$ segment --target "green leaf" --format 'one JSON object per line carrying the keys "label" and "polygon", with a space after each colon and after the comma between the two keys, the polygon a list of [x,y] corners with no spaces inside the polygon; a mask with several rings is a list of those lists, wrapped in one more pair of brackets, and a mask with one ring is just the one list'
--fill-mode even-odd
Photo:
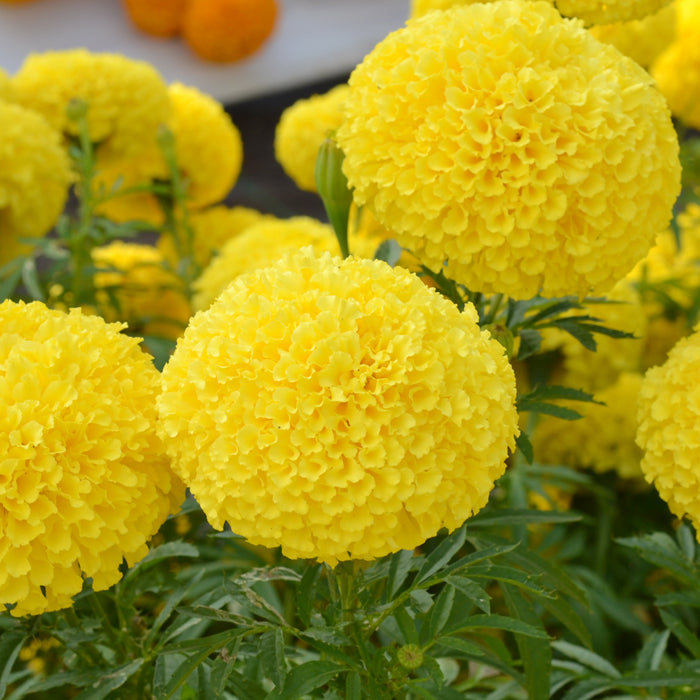
{"label": "green leaf", "polygon": [[256,627],[234,628],[212,635],[200,638],[190,639],[173,643],[163,648],[160,652],[161,655],[187,653],[192,653],[203,654],[204,659],[210,654],[221,649],[239,637],[262,632],[269,631],[269,627],[260,626]]}
{"label": "green leaf", "polygon": [[552,598],[546,597],[541,597],[537,600],[540,605],[557,619],[579,639],[582,643],[588,647],[592,647],[592,639],[591,634],[580,616],[568,602],[558,595]]}
{"label": "green leaf", "polygon": [[256,682],[251,678],[249,678],[237,670],[233,670],[230,674],[226,688],[235,694],[237,698],[248,700],[263,700],[268,697],[268,693]]}
{"label": "green leaf", "polygon": [[669,629],[659,631],[653,631],[646,640],[637,658],[636,667],[637,671],[658,670],[667,646],[669,638],[671,633]]}
{"label": "green leaf", "polygon": [[490,602],[491,598],[481,586],[466,576],[455,576],[446,576],[445,582],[458,590],[463,594],[481,610],[486,614],[490,614]]}
{"label": "green leaf", "polygon": [[[697,669],[686,671],[682,670],[678,671],[664,669],[661,671],[649,670],[651,671],[636,671],[625,675],[617,682],[616,687],[640,688],[646,689],[657,688],[663,689],[680,688],[687,690],[686,686],[697,690],[700,686],[700,673]],[[683,697],[689,698],[694,697],[684,693]]]}
{"label": "green leaf", "polygon": [[582,520],[583,515],[573,512],[545,511],[536,509],[499,508],[501,509],[486,509],[469,519],[470,528],[482,527],[505,526],[527,524],[552,524],[574,522]]}
{"label": "green leaf", "polygon": [[616,687],[616,684],[606,679],[593,679],[587,678],[578,683],[565,694],[562,700],[589,700],[597,696],[606,691]]}
{"label": "green leaf", "polygon": [[445,586],[437,597],[428,617],[427,626],[425,627],[427,638],[423,641],[427,644],[437,637],[445,627],[450,617],[455,599],[455,588],[452,586]]}
{"label": "green leaf", "polygon": [[472,578],[477,578],[496,581],[514,585],[523,590],[525,590],[538,596],[543,596],[553,597],[556,595],[555,591],[543,588],[540,582],[540,576],[526,573],[511,566],[486,564],[480,566],[471,568],[469,573]]}
{"label": "green leaf", "polygon": [[542,336],[536,329],[526,328],[519,331],[520,343],[517,358],[519,360],[523,360],[537,353],[541,346],[542,340]]}
{"label": "green leaf", "polygon": [[31,257],[26,257],[21,269],[21,274],[22,282],[32,299],[45,302],[46,298],[42,288],[35,260]]}
{"label": "green leaf", "polygon": [[464,624],[460,627],[460,631],[466,631],[474,629],[497,629],[511,632],[514,634],[524,635],[542,639],[549,639],[548,635],[543,629],[514,618],[495,614],[488,615],[476,615],[472,617]]}
{"label": "green leaf", "polygon": [[674,613],[664,608],[659,608],[659,615],[666,626],[671,632],[693,655],[696,659],[700,659],[700,640],[696,633],[692,632]]}
{"label": "green leaf", "polygon": [[75,697],[75,700],[102,700],[108,696],[112,691],[120,687],[132,676],[140,669],[144,662],[144,659],[136,659],[136,660],[118,667],[107,672]]}
{"label": "green leaf", "polygon": [[425,581],[444,566],[463,546],[466,538],[466,527],[463,526],[457,530],[446,538],[430,553],[417,573],[412,584],[415,587]]}
{"label": "green leaf", "polygon": [[410,550],[400,550],[391,557],[387,582],[387,594],[388,600],[392,600],[404,582],[415,561],[414,553]]}
{"label": "green leaf", "polygon": [[9,679],[12,669],[26,639],[25,633],[19,629],[4,632],[0,638],[0,698],[5,697]]}
{"label": "green leaf", "polygon": [[460,652],[470,657],[483,657],[486,652],[476,643],[461,637],[449,636],[443,636],[436,640],[437,644],[448,649]]}
{"label": "green leaf", "polygon": [[618,543],[633,549],[644,559],[654,565],[666,570],[694,589],[697,585],[698,573],[697,568],[688,561],[674,540],[665,533],[658,532],[640,537],[617,538]]}
{"label": "green leaf", "polygon": [[534,448],[528,436],[525,432],[520,432],[516,437],[516,445],[522,454],[528,464],[532,464],[534,460]]}
{"label": "green leaf", "polygon": [[22,274],[23,258],[15,258],[7,264],[0,267],[0,301],[10,298],[20,281]]}
{"label": "green leaf", "polygon": [[419,636],[415,620],[408,612],[405,607],[398,607],[391,616],[394,620],[401,635],[399,641],[403,644],[414,644],[419,645]]}
{"label": "green leaf", "polygon": [[298,587],[296,597],[296,609],[299,617],[305,627],[311,626],[311,616],[314,602],[317,598],[317,588],[322,568],[322,564],[308,566],[305,570]]}
{"label": "green leaf", "polygon": [[393,267],[397,264],[403,252],[402,247],[393,239],[388,239],[381,242],[374,253],[374,259],[383,261]]}
{"label": "green leaf", "polygon": [[346,670],[345,666],[330,661],[318,660],[311,660],[294,667],[288,674],[282,691],[275,690],[267,696],[267,700],[298,700],[304,695],[324,685],[342,671]]}
{"label": "green leaf", "polygon": [[618,678],[622,675],[609,661],[592,651],[578,645],[572,644],[563,640],[552,641],[551,645],[556,651],[601,674],[610,678]]}
{"label": "green leaf", "polygon": [[515,639],[522,659],[525,675],[525,684],[529,700],[548,700],[550,693],[550,675],[552,654],[550,644],[539,617],[531,603],[525,599],[518,589],[505,584],[502,588],[509,612],[514,618],[539,630],[544,634],[544,638],[536,638],[528,636],[516,635]]}
{"label": "green leaf", "polygon": [[284,636],[281,628],[277,627],[273,630],[261,635],[259,645],[259,652],[264,672],[273,682],[278,689],[283,687],[287,669],[284,646]]}
{"label": "green leaf", "polygon": [[362,700],[362,684],[360,674],[356,671],[351,671],[346,675],[345,694],[345,700]]}

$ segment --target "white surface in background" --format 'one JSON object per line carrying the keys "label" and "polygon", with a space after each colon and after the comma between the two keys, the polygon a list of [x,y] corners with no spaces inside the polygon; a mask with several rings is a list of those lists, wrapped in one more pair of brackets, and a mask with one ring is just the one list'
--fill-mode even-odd
{"label": "white surface in background", "polygon": [[408,16],[410,0],[278,0],[280,11],[275,32],[256,54],[240,62],[220,65],[206,62],[196,57],[180,38],[162,39],[145,35],[133,26],[127,16],[120,0],[34,0],[23,5],[0,4],[0,67],[10,74],[16,72],[28,53],[84,47],[92,51],[114,52],[149,62],[156,67],[167,82],[178,81],[197,88],[228,104],[348,72],[387,34],[403,25]]}

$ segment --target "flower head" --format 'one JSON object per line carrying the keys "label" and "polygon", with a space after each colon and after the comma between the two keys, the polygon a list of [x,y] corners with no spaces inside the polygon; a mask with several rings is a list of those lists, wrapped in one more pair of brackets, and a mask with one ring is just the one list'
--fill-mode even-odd
{"label": "flower head", "polygon": [[476,310],[469,304],[463,312],[408,271],[373,260],[314,255],[309,248],[285,257],[272,266],[237,277],[209,309],[195,315],[163,373],[163,391],[158,401],[160,431],[177,468],[214,527],[229,526],[255,544],[282,546],[283,553],[294,558],[314,558],[331,564],[351,558],[369,559],[418,545],[444,527],[453,530],[485,504],[496,479],[501,475],[517,429],[514,376],[501,345],[478,327]]}
{"label": "flower head", "polygon": [[637,442],[644,452],[641,467],[647,481],[653,483],[662,499],[666,501],[671,511],[679,518],[687,516],[700,533],[700,422],[697,417],[700,412],[700,385],[697,380],[700,369],[700,333],[697,328],[692,335],[679,341],[671,351],[665,363],[647,371],[642,384],[638,404],[638,419]]}
{"label": "flower head", "polygon": [[83,48],[29,55],[13,78],[12,85],[18,102],[39,112],[59,131],[73,133],[75,128],[68,118],[67,111],[70,100],[79,99],[88,104],[87,119],[91,141],[100,144],[99,151],[114,157],[137,153],[154,139],[158,125],[167,121],[170,111],[170,104],[165,83],[155,68],[145,62],[110,53],[91,53]]}
{"label": "flower head", "polygon": [[37,113],[18,105],[0,100],[0,162],[2,166],[0,173],[0,265],[27,251],[30,246],[20,241],[21,237],[33,238],[45,235],[56,222],[64,207],[72,178],[68,158],[61,144],[60,135]]}
{"label": "flower head", "polygon": [[276,158],[284,170],[299,188],[316,193],[315,168],[319,148],[330,132],[335,131],[342,121],[343,112],[342,108],[349,90],[346,83],[335,87],[326,93],[299,100],[284,110],[276,127],[274,145]]}
{"label": "flower head", "polygon": [[627,273],[652,245],[654,236],[667,225],[680,184],[677,138],[665,103],[643,69],[612,47],[600,43],[576,21],[564,19],[548,3],[502,0],[488,4],[475,4],[419,17],[381,41],[350,76],[345,119],[336,136],[345,154],[344,169],[358,203],[370,205],[380,222],[396,233],[399,243],[413,252],[427,265],[476,291],[503,292],[517,298],[605,292]]}
{"label": "flower head", "polygon": [[124,7],[131,21],[140,29],[150,35],[167,37],[176,35],[180,33],[184,13],[189,0],[124,0]]}
{"label": "flower head", "polygon": [[180,505],[185,495],[181,482],[172,474],[155,430],[155,396],[160,378],[149,357],[138,348],[138,340],[121,334],[121,324],[107,324],[97,316],[84,316],[77,308],[67,313],[48,309],[39,302],[28,304],[5,301],[0,306],[0,461],[0,604],[16,604],[13,615],[35,614],[70,606],[72,596],[83,590],[83,579],[91,578],[94,590],[103,590],[119,580],[122,559],[132,566],[148,552],[147,542],[170,513]]}
{"label": "flower head", "polygon": [[670,4],[671,0],[615,0],[603,2],[599,0],[556,0],[556,5],[561,14],[567,17],[576,17],[582,19],[587,25],[596,25],[630,21],[640,19],[656,13],[664,7]]}

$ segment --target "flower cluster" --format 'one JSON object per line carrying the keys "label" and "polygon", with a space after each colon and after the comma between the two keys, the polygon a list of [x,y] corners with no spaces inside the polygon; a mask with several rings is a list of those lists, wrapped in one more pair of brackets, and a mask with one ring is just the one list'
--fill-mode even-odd
{"label": "flower cluster", "polygon": [[638,422],[637,442],[644,451],[641,467],[648,482],[653,483],[662,499],[667,502],[671,511],[679,518],[688,516],[696,528],[700,528],[700,475],[700,389],[697,378],[700,367],[700,333],[697,329],[692,335],[680,341],[671,351],[665,364],[648,370],[641,386],[638,405]]}
{"label": "flower cluster", "polygon": [[120,579],[122,559],[132,566],[148,552],[147,542],[170,513],[178,510],[185,495],[181,482],[173,475],[155,430],[155,400],[160,378],[149,357],[139,349],[137,340],[119,333],[123,326],[73,310],[68,314],[48,309],[39,302],[28,304],[6,301],[0,304],[0,452],[4,456],[0,481],[0,603],[14,605],[13,615],[35,614],[72,605],[71,597],[83,589],[83,579],[91,579],[94,590],[105,589]]}
{"label": "flower cluster", "polygon": [[425,264],[476,291],[505,293],[516,298],[607,292],[649,250],[655,235],[667,225],[680,183],[677,139],[665,102],[649,82],[648,73],[611,46],[600,43],[576,21],[563,19],[548,3],[503,2],[476,4],[421,16],[384,39],[352,73],[344,120],[336,135],[345,154],[344,169],[358,203],[370,206],[381,223],[395,232],[399,243],[413,251]]}
{"label": "flower cluster", "polygon": [[463,312],[407,271],[377,261],[316,255],[308,248],[261,270],[242,275],[232,282],[209,309],[195,315],[163,373],[163,393],[158,397],[159,428],[175,467],[197,499],[213,527],[222,528],[225,522],[255,545],[282,546],[283,554],[295,558],[313,557],[331,564],[350,558],[368,559],[417,546],[444,526],[452,530],[485,505],[495,480],[501,475],[517,429],[514,375],[501,346],[478,327],[476,310],[469,304]]}

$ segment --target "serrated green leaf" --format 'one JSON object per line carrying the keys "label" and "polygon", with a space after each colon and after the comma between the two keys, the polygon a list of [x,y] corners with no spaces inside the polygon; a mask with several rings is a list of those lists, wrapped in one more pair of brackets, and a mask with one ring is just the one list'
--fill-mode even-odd
{"label": "serrated green leaf", "polygon": [[671,632],[696,659],[700,660],[700,640],[696,633],[692,632],[676,615],[669,610],[664,608],[659,608],[659,615],[666,626]]}
{"label": "serrated green leaf", "polygon": [[268,696],[268,692],[263,689],[261,685],[234,669],[229,676],[226,688],[235,694],[239,698],[247,700],[265,700]]}
{"label": "serrated green leaf", "polygon": [[580,616],[568,602],[558,595],[552,598],[546,597],[539,597],[538,602],[543,608],[557,619],[568,629],[585,645],[590,648],[592,645],[592,639],[591,634]]}
{"label": "serrated green leaf", "polygon": [[426,558],[416,575],[411,586],[417,586],[428,579],[450,561],[455,554],[461,549],[464,544],[466,537],[466,527],[462,526],[442,541]]}
{"label": "serrated green leaf", "polygon": [[[653,688],[670,689],[675,688],[700,689],[700,674],[697,670],[691,671],[676,671],[669,669],[660,671],[636,671],[626,674],[620,679],[616,685],[618,687],[637,688],[649,689]],[[684,697],[693,697],[684,693]]]}
{"label": "serrated green leaf", "polygon": [[521,413],[528,412],[538,414],[548,415],[565,420],[577,420],[582,418],[582,414],[574,409],[554,404],[541,401],[529,401],[523,404],[518,410]]}
{"label": "serrated green leaf", "polygon": [[26,639],[25,633],[20,629],[4,632],[0,638],[0,698],[5,697],[9,679],[12,669]]}
{"label": "serrated green leaf", "polygon": [[534,460],[534,448],[528,436],[525,432],[520,432],[516,437],[516,445],[522,454],[528,464],[532,464]]}
{"label": "serrated green leaf", "polygon": [[268,695],[267,700],[298,700],[304,695],[322,686],[347,668],[343,665],[330,661],[318,660],[312,660],[294,667],[287,675],[284,687],[281,691],[276,690]]}
{"label": "serrated green leaf", "polygon": [[460,637],[451,636],[443,636],[436,640],[436,643],[445,648],[463,653],[469,656],[483,657],[486,653],[484,649],[474,642]]}
{"label": "serrated green leaf", "polygon": [[474,567],[470,569],[469,573],[472,578],[491,580],[514,585],[521,589],[541,597],[553,597],[557,594],[553,590],[543,588],[540,582],[540,576],[526,573],[510,566],[488,564],[482,566]]}
{"label": "serrated green leaf", "polygon": [[556,640],[551,643],[552,647],[561,654],[576,661],[576,662],[594,670],[604,676],[611,678],[619,678],[621,674],[609,661],[592,651],[578,645],[572,644],[563,640]]}
{"label": "serrated green leaf", "polygon": [[639,671],[658,670],[660,664],[667,647],[668,641],[671,633],[669,629],[653,631],[646,640],[638,655],[635,668]]}
{"label": "serrated green leaf", "polygon": [[599,679],[585,679],[579,682],[567,691],[562,700],[590,700],[615,687],[616,684],[607,679]]}
{"label": "serrated green leaf", "polygon": [[403,644],[419,644],[419,636],[415,620],[407,611],[405,607],[398,607],[394,612],[392,616],[402,637],[399,641]]}
{"label": "serrated green leaf", "polygon": [[639,537],[618,538],[616,542],[633,549],[644,559],[650,563],[663,569],[672,574],[693,588],[697,585],[698,572],[696,568],[687,560],[674,540],[664,533],[659,532]]}
{"label": "serrated green leaf", "polygon": [[309,566],[305,569],[298,587],[296,595],[296,604],[297,614],[305,627],[311,626],[311,615],[314,602],[317,598],[317,588],[322,568],[322,564]]}
{"label": "serrated green leaf", "polygon": [[445,627],[450,617],[455,599],[455,589],[452,585],[444,587],[435,600],[434,604],[430,611],[425,629],[427,637],[424,641],[427,644],[437,637]]}
{"label": "serrated green leaf", "polygon": [[549,639],[547,633],[541,628],[525,623],[520,620],[502,615],[492,614],[488,615],[476,615],[472,617],[464,624],[460,627],[460,631],[466,631],[474,629],[497,629],[511,632],[514,634],[524,635],[537,638],[545,639]]}
{"label": "serrated green leaf", "polygon": [[414,553],[410,550],[402,550],[391,556],[387,581],[387,592],[388,600],[392,600],[406,579],[415,561]]}
{"label": "serrated green leaf", "polygon": [[481,610],[488,615],[490,612],[490,602],[491,598],[488,594],[482,587],[472,580],[465,576],[459,576],[455,575],[446,577],[445,582],[458,590],[477,606]]}
{"label": "serrated green leaf", "polygon": [[523,360],[537,353],[541,347],[542,339],[542,335],[536,330],[527,328],[519,331],[520,344],[518,351],[517,360]]}
{"label": "serrated green leaf", "polygon": [[281,628],[277,627],[276,628],[260,636],[258,649],[264,672],[273,682],[278,689],[283,687],[287,669],[284,646],[284,636]]}
{"label": "serrated green leaf", "polygon": [[362,684],[360,674],[356,671],[347,672],[345,687],[345,700],[362,700]]}
{"label": "serrated green leaf", "polygon": [[102,700],[108,696],[112,691],[120,687],[132,676],[140,669],[144,662],[144,659],[137,659],[129,663],[110,670],[93,682],[84,690],[75,696],[75,700]]}
{"label": "serrated green leaf", "polygon": [[535,509],[500,508],[483,510],[468,521],[471,528],[478,527],[506,526],[518,524],[554,524],[580,521],[583,516],[575,512],[546,511]]}

